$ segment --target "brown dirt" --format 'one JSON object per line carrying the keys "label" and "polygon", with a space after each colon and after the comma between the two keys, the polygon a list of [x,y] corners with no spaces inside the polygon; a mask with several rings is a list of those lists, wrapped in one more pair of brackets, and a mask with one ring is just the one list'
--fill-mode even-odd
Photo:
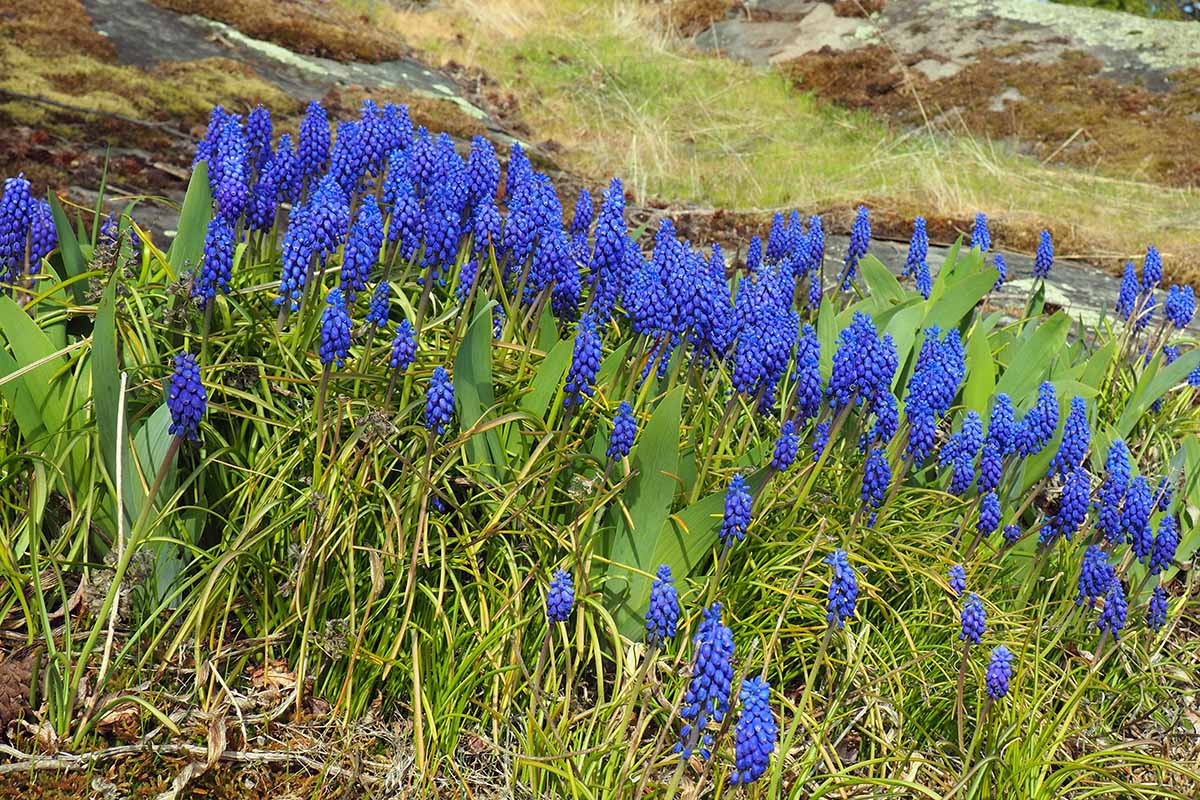
{"label": "brown dirt", "polygon": [[834,4],[834,14],[839,17],[866,18],[883,11],[886,5],[885,0],[837,0]]}
{"label": "brown dirt", "polygon": [[[1188,144],[1200,140],[1200,67],[1175,73],[1171,90],[1162,94],[1100,76],[1101,62],[1083,53],[1068,53],[1055,63],[1044,65],[1015,60],[1011,49],[982,51],[974,62],[952,76],[932,81],[911,66],[925,58],[937,58],[936,54],[918,53],[906,56],[902,68],[891,51],[876,45],[845,53],[825,49],[790,62],[782,67],[799,87],[849,107],[874,111],[906,127],[932,122],[953,132],[969,131],[992,139],[1010,140],[1040,159],[1090,168],[1117,177],[1153,181],[1180,187],[1200,186],[1200,150]],[[1006,91],[1012,99],[1001,99]]]}
{"label": "brown dirt", "polygon": [[[39,193],[78,186],[93,189],[99,185],[108,147],[110,184],[118,191],[155,194],[184,186],[196,136],[202,135],[209,110],[215,102],[243,111],[261,102],[283,117],[299,112],[300,105],[242,65],[226,59],[207,59],[182,63],[165,63],[149,71],[118,64],[110,42],[96,32],[78,0],[7,0],[0,11],[0,126],[8,135],[0,136],[0,177],[24,172]],[[16,96],[31,96],[89,111],[78,111]],[[150,125],[118,119],[115,114]]]}
{"label": "brown dirt", "polygon": [[659,14],[669,28],[684,36],[693,36],[708,28],[714,23],[725,18],[730,11],[742,5],[741,0],[666,0]]}
{"label": "brown dirt", "polygon": [[375,27],[367,17],[356,15],[326,0],[172,0],[153,0],[157,5],[183,13],[194,14],[223,22],[252,37],[273,42],[296,52],[344,61],[351,60],[373,63],[401,58],[410,52],[402,40]]}
{"label": "brown dirt", "polygon": [[[90,771],[61,772],[47,771],[10,773],[0,783],[0,800],[61,800],[65,798],[122,797],[132,800],[149,800],[166,788],[188,761],[144,755],[127,758],[101,765]],[[267,765],[243,765],[219,763],[187,785],[181,796],[209,800],[268,800],[285,797],[302,797],[316,799],[346,796],[346,786],[335,781],[322,782],[318,776]]]}

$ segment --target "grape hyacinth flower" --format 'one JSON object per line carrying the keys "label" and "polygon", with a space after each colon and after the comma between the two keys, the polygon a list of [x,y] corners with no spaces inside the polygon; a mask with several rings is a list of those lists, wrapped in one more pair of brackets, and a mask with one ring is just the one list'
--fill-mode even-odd
{"label": "grape hyacinth flower", "polygon": [[1149,293],[1159,286],[1162,278],[1163,270],[1161,255],[1155,246],[1151,245],[1147,248],[1143,266],[1141,286],[1143,291]]}
{"label": "grape hyacinth flower", "polygon": [[1154,540],[1149,560],[1149,574],[1157,575],[1170,567],[1179,544],[1179,537],[1178,524],[1174,516],[1167,514],[1160,520],[1158,532]]}
{"label": "grape hyacinth flower", "polygon": [[218,214],[227,218],[231,223],[235,223],[245,210],[250,193],[247,145],[243,128],[237,117],[228,117],[222,126],[215,151],[209,165],[212,196]]}
{"label": "grape hyacinth flower", "polygon": [[172,421],[168,431],[170,435],[194,440],[198,439],[198,425],[205,412],[207,403],[207,393],[201,381],[199,369],[194,355],[188,352],[177,354],[174,361],[174,371],[167,392],[167,404]]}
{"label": "grape hyacinth flower", "polygon": [[390,310],[390,282],[381,279],[373,292],[370,300],[365,322],[377,328],[385,327],[389,318]]}
{"label": "grape hyacinth flower", "polygon": [[502,336],[507,319],[506,313],[502,305],[496,304],[492,308],[493,328],[493,339],[499,340]]}
{"label": "grape hyacinth flower", "polygon": [[628,455],[634,443],[638,428],[637,420],[630,404],[626,401],[621,401],[613,421],[613,429],[606,455],[609,459],[618,460]]}
{"label": "grape hyacinth flower", "polygon": [[1121,541],[1124,535],[1121,507],[1129,485],[1131,468],[1128,449],[1123,440],[1115,439],[1111,444],[1106,458],[1105,477],[1099,489],[1097,501],[1097,526],[1106,541],[1115,543]]}
{"label": "grape hyacinth flower", "polygon": [[1160,584],[1154,588],[1148,607],[1146,621],[1147,626],[1151,629],[1157,632],[1165,625],[1167,614],[1167,596],[1165,591]]}
{"label": "grape hyacinth flower", "polygon": [[727,489],[724,502],[724,513],[721,528],[719,534],[725,548],[731,547],[735,541],[742,541],[751,519],[752,503],[752,497],[741,474],[736,474],[731,480]]}
{"label": "grape hyacinth flower", "polygon": [[591,397],[594,393],[594,383],[600,366],[601,344],[594,317],[587,313],[579,323],[574,345],[572,361],[566,377],[563,402],[566,409],[571,409],[573,405],[582,405],[584,395]]}
{"label": "grape hyacinth flower", "polygon": [[980,643],[982,635],[986,632],[986,614],[981,600],[977,593],[971,593],[963,602],[961,614],[961,630],[959,639],[976,644]]}
{"label": "grape hyacinth flower", "polygon": [[1007,394],[999,393],[996,398],[990,411],[987,431],[980,456],[978,468],[979,476],[978,484],[981,492],[993,491],[998,488],[1003,474],[1004,458],[1012,453],[1016,445],[1017,428],[1014,422],[1014,414],[1011,401]]}
{"label": "grape hyacinth flower", "polygon": [[961,596],[965,590],[966,586],[966,579],[965,570],[962,564],[955,564],[949,569],[947,577],[949,586],[952,592],[957,596]]}
{"label": "grape hyacinth flower", "polygon": [[753,677],[743,681],[740,694],[742,708],[735,730],[735,756],[736,770],[730,774],[730,785],[750,784],[765,774],[769,766],[771,755],[775,748],[778,730],[770,705],[770,688],[768,683],[760,677]]}
{"label": "grape hyacinth flower", "polygon": [[1109,561],[1106,553],[1099,546],[1089,545],[1083,557],[1078,584],[1078,593],[1076,599],[1076,606],[1080,606],[1086,601],[1089,608],[1093,608],[1095,600],[1105,595],[1111,582],[1115,579],[1115,568]]}
{"label": "grape hyacinth flower", "polygon": [[978,413],[972,410],[968,412],[958,433],[954,434],[941,450],[940,457],[943,466],[951,465],[953,469],[950,492],[961,497],[969,490],[975,479],[975,459],[984,439],[982,421]]}
{"label": "grape hyacinth flower", "polygon": [[998,495],[994,490],[983,495],[981,499],[976,529],[980,536],[988,536],[999,527],[1001,513]]}
{"label": "grape hyacinth flower", "polygon": [[1194,291],[1191,286],[1184,286],[1172,285],[1169,290],[1164,306],[1164,312],[1167,319],[1178,329],[1183,329],[1190,323],[1195,313],[1195,302]]}
{"label": "grape hyacinth flower", "polygon": [[753,236],[748,246],[745,259],[746,271],[751,274],[757,273],[762,262],[762,244],[761,239],[757,236]]}
{"label": "grape hyacinth flower", "polygon": [[793,376],[796,387],[796,406],[798,425],[816,417],[819,412],[823,394],[820,370],[820,344],[815,330],[811,324],[805,324],[798,343],[796,357],[796,368]]}
{"label": "grape hyacinth flower", "polygon": [[932,289],[932,280],[928,263],[922,260],[917,266],[915,274],[915,287],[925,300],[929,300]]}
{"label": "grape hyacinth flower", "polygon": [[582,188],[575,204],[570,229],[572,237],[586,236],[591,227],[594,215],[594,204],[591,195],[586,188]]}
{"label": "grape hyacinth flower", "polygon": [[1149,521],[1153,511],[1154,504],[1151,490],[1145,477],[1140,475],[1131,481],[1126,494],[1121,514],[1121,523],[1127,542],[1140,562],[1145,563],[1153,548],[1153,539],[1150,529]]}
{"label": "grape hyacinth flower", "polygon": [[433,373],[427,395],[425,414],[425,425],[428,430],[439,435],[445,432],[453,416],[455,400],[453,384],[447,371],[443,366],[438,366]]}
{"label": "grape hyacinth flower", "polygon": [[993,258],[993,264],[998,274],[997,279],[993,286],[993,291],[997,291],[1002,288],[1007,279],[1008,271],[1006,261],[1001,253],[996,253]]}
{"label": "grape hyacinth flower", "polygon": [[1126,624],[1128,609],[1124,589],[1120,580],[1115,577],[1110,583],[1106,593],[1104,607],[1097,622],[1097,626],[1100,630],[1110,632],[1115,640],[1119,639],[1119,634]]}
{"label": "grape hyacinth flower", "polygon": [[842,629],[845,619],[854,619],[858,590],[856,575],[848,560],[847,552],[839,548],[824,559],[832,566],[833,574],[828,592],[827,613],[827,621]]}
{"label": "grape hyacinth flower", "polygon": [[197,282],[193,290],[200,308],[205,310],[218,291],[226,294],[231,276],[235,246],[233,228],[224,216],[216,215],[209,223],[203,249],[203,259]]}
{"label": "grape hyacinth flower", "polygon": [[1169,475],[1163,475],[1157,486],[1155,492],[1155,508],[1159,511],[1166,511],[1171,503],[1174,491],[1174,486]]}
{"label": "grape hyacinth flower", "polygon": [[732,662],[734,646],[731,630],[722,622],[722,605],[716,602],[710,608],[704,610],[704,617],[693,639],[695,647],[695,659],[691,673],[691,678],[679,716],[684,722],[676,749],[685,760],[690,758],[697,743],[701,743],[700,756],[707,760],[713,739],[704,732],[708,722],[721,723],[728,710],[733,675]]}
{"label": "grape hyacinth flower", "polygon": [[1011,546],[1017,542],[1021,535],[1019,526],[1015,524],[1010,524],[1003,529],[1003,536],[1005,543]]}
{"label": "grape hyacinth flower", "polygon": [[474,256],[465,262],[460,270],[459,281],[456,291],[456,298],[460,304],[465,304],[474,286],[478,276],[478,260]]}
{"label": "grape hyacinth flower", "polygon": [[574,604],[574,588],[571,574],[564,569],[557,569],[553,574],[547,595],[546,608],[546,614],[549,622],[566,622],[570,615]]}
{"label": "grape hyacinth flower", "polygon": [[1008,694],[1012,671],[1013,654],[1003,645],[999,645],[993,649],[986,673],[985,680],[986,692],[990,700],[1000,700]]}
{"label": "grape hyacinth flower", "polygon": [[345,249],[341,271],[341,284],[348,301],[352,303],[357,293],[365,289],[370,272],[378,261],[384,240],[384,228],[383,215],[374,194],[366,194],[354,223],[350,230]]}
{"label": "grape hyacinth flower", "polygon": [[869,247],[871,235],[871,229],[868,209],[864,206],[858,206],[856,213],[856,218],[852,227],[848,251],[845,259],[841,287],[841,291],[848,291],[857,274],[857,267],[862,258],[866,255]]}
{"label": "grape hyacinth flower", "polygon": [[867,522],[867,527],[873,527],[877,511],[885,499],[891,480],[891,468],[885,452],[882,448],[877,447],[872,449],[864,465],[864,475],[861,496],[863,505],[872,509]]}
{"label": "grape hyacinth flower", "polygon": [[818,462],[828,446],[830,431],[830,421],[825,421],[818,424],[815,429],[811,449],[813,453],[813,463]]}
{"label": "grape hyacinth flower", "polygon": [[1135,265],[1131,261],[1126,263],[1124,268],[1118,296],[1115,307],[1117,312],[1123,319],[1128,320],[1135,310],[1140,287]]}
{"label": "grape hyacinth flower", "polygon": [[795,460],[799,444],[799,438],[795,431],[795,422],[789,419],[782,425],[780,435],[776,441],[771,464],[772,468],[781,472],[788,470]]}
{"label": "grape hyacinth flower", "polygon": [[393,370],[406,371],[415,360],[416,344],[413,328],[410,322],[406,318],[398,324],[396,333],[391,346],[390,366]]}
{"label": "grape hyacinth flower", "polygon": [[21,173],[15,178],[5,178],[3,193],[0,197],[0,283],[15,283],[20,276],[24,268],[29,227],[32,219],[35,202],[31,196],[29,183]]}
{"label": "grape hyacinth flower", "polygon": [[1058,424],[1059,410],[1055,387],[1051,382],[1043,382],[1039,387],[1037,400],[1034,407],[1027,413],[1022,421],[1018,435],[1017,450],[1024,458],[1040,452],[1053,437]]}
{"label": "grape hyacinth flower", "polygon": [[1054,257],[1054,250],[1051,235],[1048,230],[1043,230],[1040,235],[1039,245],[1036,252],[1033,273],[1034,279],[1047,279],[1053,265]]}
{"label": "grape hyacinth flower", "polygon": [[926,230],[926,220],[922,217],[917,217],[914,221],[913,231],[903,273],[904,276],[915,275],[919,264],[927,260],[929,242]]}
{"label": "grape hyacinth flower", "polygon": [[1071,402],[1071,409],[1066,420],[1061,444],[1050,465],[1049,475],[1064,477],[1082,463],[1087,454],[1090,443],[1090,430],[1088,422],[1086,401],[1082,397],[1074,396]]}
{"label": "grape hyacinth flower", "polygon": [[30,273],[38,273],[41,261],[48,256],[58,246],[57,233],[51,207],[47,200],[36,200],[32,210],[30,226]]}
{"label": "grape hyacinth flower", "polygon": [[327,112],[317,101],[309,101],[299,131],[297,158],[300,172],[300,179],[304,184],[312,181],[323,172],[328,162],[331,148],[331,136]]}
{"label": "grape hyacinth flower", "polygon": [[648,641],[654,646],[659,645],[666,640],[673,639],[676,633],[680,611],[677,590],[674,585],[671,571],[669,565],[663,564],[658,567],[655,578],[651,586],[649,605],[645,621]]}
{"label": "grape hyacinth flower", "polygon": [[987,216],[983,213],[979,211],[976,215],[971,235],[970,244],[972,248],[978,247],[983,252],[987,252],[991,247],[991,242],[990,233]]}
{"label": "grape hyacinth flower", "polygon": [[319,353],[322,364],[327,367],[334,362],[341,368],[348,353],[350,345],[351,322],[346,308],[344,295],[340,289],[334,288],[327,294],[326,305],[321,318],[321,339]]}
{"label": "grape hyacinth flower", "polygon": [[1069,542],[1074,534],[1087,518],[1090,499],[1090,474],[1082,467],[1077,467],[1068,475],[1064,484],[1057,512],[1041,531],[1040,540],[1044,543],[1049,542],[1059,536],[1064,536]]}

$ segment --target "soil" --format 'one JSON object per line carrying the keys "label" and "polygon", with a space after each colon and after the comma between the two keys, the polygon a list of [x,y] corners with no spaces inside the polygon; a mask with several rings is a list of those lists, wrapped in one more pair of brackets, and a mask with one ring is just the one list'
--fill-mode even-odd
{"label": "soil", "polygon": [[1188,144],[1200,140],[1200,29],[1192,22],[1171,22],[1029,0],[917,0],[891,4],[846,0],[833,4],[816,0],[747,0],[741,9],[732,9],[694,38],[699,47],[758,65],[777,65],[798,87],[843,106],[871,111],[904,128],[926,126],[956,134],[966,131],[989,139],[1006,141],[1045,161],[1093,169],[1114,177],[1188,188],[1200,185],[1200,151]]}
{"label": "soil", "polygon": [[368,17],[355,15],[333,3],[308,0],[153,0],[156,4],[174,11],[218,20],[236,28],[249,36],[270,41],[294,52],[338,60],[374,63],[403,58],[411,54],[403,41],[373,25]]}
{"label": "soil", "polygon": [[1200,186],[1200,151],[1183,143],[1200,141],[1200,67],[1174,72],[1170,90],[1157,92],[1102,75],[1103,61],[1080,51],[1068,51],[1050,64],[1026,62],[1010,49],[996,48],[980,51],[973,62],[944,77],[931,79],[915,65],[945,60],[925,50],[900,56],[881,44],[862,48],[840,52],[828,47],[779,65],[798,87],[845,106],[869,110],[907,127],[929,124],[1012,142],[1046,162],[1072,164],[1117,176],[1183,187]]}

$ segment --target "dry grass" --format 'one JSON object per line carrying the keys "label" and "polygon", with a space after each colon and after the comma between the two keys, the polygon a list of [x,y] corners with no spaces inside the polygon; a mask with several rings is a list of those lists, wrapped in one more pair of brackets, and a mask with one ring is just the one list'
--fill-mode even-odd
{"label": "dry grass", "polygon": [[400,58],[408,52],[401,37],[386,33],[371,25],[365,15],[355,14],[343,7],[315,0],[153,0],[159,5],[179,12],[199,15],[218,20],[236,28],[248,36],[273,42],[296,52],[339,60],[352,60],[375,62]]}
{"label": "dry grass", "polygon": [[1042,225],[1053,229],[1062,254],[1089,258],[1117,267],[1153,241],[1165,254],[1172,278],[1200,282],[1200,193],[1069,169],[1047,167],[996,142],[962,136],[894,131],[863,113],[846,112],[818,102],[778,74],[698,54],[671,37],[660,24],[659,8],[628,0],[543,0],[537,2],[446,0],[429,11],[391,11],[378,17],[435,58],[483,68],[514,96],[517,113],[530,130],[562,147],[556,158],[598,183],[617,173],[636,194],[713,208],[842,210],[864,200],[905,213],[967,220],[980,210],[995,218],[1001,244],[1027,250]]}

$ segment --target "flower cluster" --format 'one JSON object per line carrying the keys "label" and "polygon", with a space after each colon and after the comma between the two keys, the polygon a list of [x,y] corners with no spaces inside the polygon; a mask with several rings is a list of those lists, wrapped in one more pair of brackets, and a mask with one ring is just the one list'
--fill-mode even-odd
{"label": "flower cluster", "polygon": [[626,401],[621,401],[613,421],[613,429],[606,455],[610,459],[616,460],[626,457],[632,449],[638,430],[638,424],[631,405]]}
{"label": "flower cluster", "polygon": [[724,514],[720,531],[720,538],[726,548],[733,546],[734,542],[743,540],[751,518],[752,497],[741,474],[736,474],[730,481],[725,497],[724,506]]}
{"label": "flower cluster", "polygon": [[669,565],[663,564],[658,568],[655,579],[652,584],[646,619],[647,638],[652,643],[658,644],[674,638],[680,614],[680,608],[677,591],[674,585],[671,571]]}
{"label": "flower cluster", "polygon": [[841,549],[837,549],[825,558],[834,571],[828,592],[827,613],[827,620],[841,629],[845,620],[854,618],[858,592],[857,578],[853,569],[849,563],[847,553]]}
{"label": "flower cluster", "polygon": [[554,572],[547,595],[546,608],[546,614],[549,622],[565,622],[569,617],[573,607],[575,598],[573,581],[570,573],[562,569],[558,569]]}
{"label": "flower cluster", "polygon": [[685,759],[690,758],[697,744],[701,744],[700,755],[707,760],[713,738],[704,730],[709,722],[720,723],[728,710],[733,675],[732,660],[734,649],[732,633],[722,620],[722,605],[717,603],[704,611],[704,617],[693,639],[695,654],[690,681],[679,716],[685,723],[680,732],[681,742],[675,747]]}
{"label": "flower cluster", "polygon": [[174,362],[175,368],[167,392],[167,404],[172,420],[169,429],[171,435],[184,438],[197,439],[199,423],[205,412],[207,404],[207,393],[201,381],[198,365],[193,354],[185,352],[176,356]]}
{"label": "flower cluster", "polygon": [[751,783],[765,774],[775,747],[778,732],[776,723],[770,707],[770,688],[766,681],[758,677],[752,677],[743,682],[740,694],[742,709],[735,729],[735,755],[736,769],[730,776],[730,783],[734,785]]}

